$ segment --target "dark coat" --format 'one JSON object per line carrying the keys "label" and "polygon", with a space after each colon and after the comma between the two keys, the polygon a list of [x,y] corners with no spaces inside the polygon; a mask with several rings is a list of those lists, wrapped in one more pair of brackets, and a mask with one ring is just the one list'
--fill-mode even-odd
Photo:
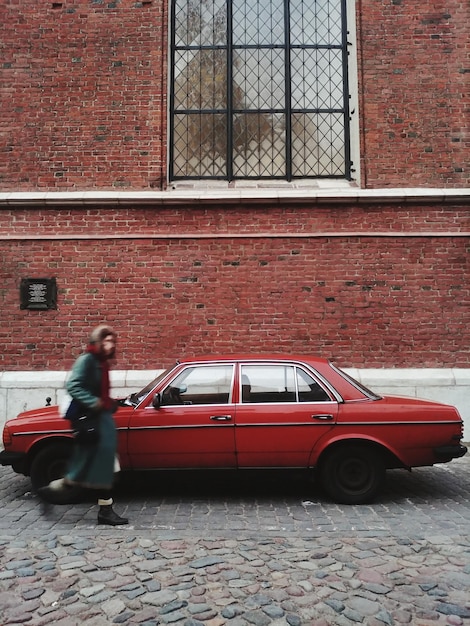
{"label": "dark coat", "polygon": [[[98,442],[92,444],[76,443],[66,476],[67,482],[95,489],[110,489],[113,484],[117,446],[117,434],[111,411],[107,410],[100,410],[97,414],[99,418],[98,422],[99,438]],[[102,368],[98,359],[92,353],[84,353],[76,360],[66,386],[67,390],[72,397],[91,409],[95,408],[101,395],[101,388]]]}

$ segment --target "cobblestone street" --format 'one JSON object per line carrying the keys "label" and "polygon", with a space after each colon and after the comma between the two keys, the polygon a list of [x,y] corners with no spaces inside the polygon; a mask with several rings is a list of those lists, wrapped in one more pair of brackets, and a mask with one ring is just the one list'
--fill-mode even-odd
{"label": "cobblestone street", "polygon": [[0,625],[42,625],[175,624],[181,626],[317,626],[359,624],[374,626],[409,624],[414,626],[470,624],[470,455],[448,464],[406,472],[395,470],[388,473],[386,488],[374,504],[366,506],[343,506],[330,503],[315,484],[295,475],[205,473],[201,475],[166,473],[124,475],[116,493],[116,511],[130,518],[129,526],[111,528],[96,525],[96,506],[91,502],[69,506],[44,508],[30,489],[29,479],[16,475],[7,467],[0,468],[1,509],[0,514]]}

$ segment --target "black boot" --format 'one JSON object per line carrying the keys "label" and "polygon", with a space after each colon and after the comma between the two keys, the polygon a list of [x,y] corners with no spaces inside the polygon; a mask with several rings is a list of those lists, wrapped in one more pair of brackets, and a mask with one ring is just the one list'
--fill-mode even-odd
{"label": "black boot", "polygon": [[98,524],[103,524],[115,526],[128,524],[128,519],[121,517],[113,511],[112,505],[101,505],[98,514]]}

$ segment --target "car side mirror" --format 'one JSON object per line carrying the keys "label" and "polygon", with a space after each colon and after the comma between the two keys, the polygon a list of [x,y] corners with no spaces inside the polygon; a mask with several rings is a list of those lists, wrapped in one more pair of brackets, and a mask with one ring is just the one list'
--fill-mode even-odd
{"label": "car side mirror", "polygon": [[156,393],[158,394],[155,394],[152,401],[152,405],[154,409],[159,409],[161,405],[161,398],[160,393]]}

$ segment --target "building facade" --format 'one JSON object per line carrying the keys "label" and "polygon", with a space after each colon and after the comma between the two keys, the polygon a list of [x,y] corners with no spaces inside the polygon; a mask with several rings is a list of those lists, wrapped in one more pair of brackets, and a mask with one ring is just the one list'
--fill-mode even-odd
{"label": "building facade", "polygon": [[163,369],[179,357],[205,353],[276,352],[317,353],[359,373],[383,390],[403,390],[455,403],[468,421],[470,292],[469,281],[470,223],[468,5],[452,0],[446,4],[433,0],[419,6],[406,0],[282,0],[247,2],[239,0],[147,0],[141,1],[68,0],[36,4],[2,1],[0,216],[2,326],[0,418],[37,404],[39,396],[25,397],[24,387],[61,395],[54,377],[67,370],[82,347],[89,328],[104,319],[115,325],[120,335],[118,368],[121,373]]}

